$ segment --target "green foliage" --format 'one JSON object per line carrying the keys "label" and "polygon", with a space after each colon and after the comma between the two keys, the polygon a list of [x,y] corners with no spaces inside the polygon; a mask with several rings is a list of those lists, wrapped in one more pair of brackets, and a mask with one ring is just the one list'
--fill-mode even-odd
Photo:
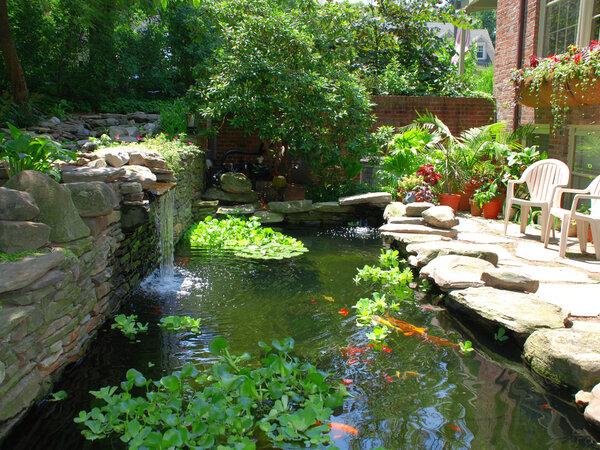
{"label": "green foliage", "polygon": [[308,251],[300,241],[266,227],[262,227],[258,218],[254,217],[247,219],[230,217],[225,220],[214,219],[208,215],[204,220],[191,227],[186,234],[188,240],[191,246],[205,248],[212,251],[227,250],[233,251],[236,256],[252,259],[283,259],[300,255]]}
{"label": "green foliage", "polygon": [[131,315],[127,316],[123,314],[120,314],[114,317],[115,324],[114,322],[111,326],[111,329],[119,329],[124,335],[130,339],[134,339],[138,333],[143,333],[147,332],[148,328],[148,322],[144,325],[140,322],[136,322],[137,318],[137,315]]}
{"label": "green foliage", "polygon": [[172,102],[165,100],[148,99],[133,97],[126,97],[122,96],[116,97],[109,97],[103,96],[99,101],[97,108],[98,112],[119,113],[129,113],[138,111],[142,111],[148,113],[160,113],[162,109],[163,109]]}
{"label": "green foliage", "polygon": [[319,183],[312,184],[307,186],[306,197],[312,199],[313,202],[321,202],[336,201],[341,197],[349,196],[366,193],[370,191],[369,185],[352,179],[345,179],[345,178],[336,182],[332,180],[328,182],[323,180]]}
{"label": "green foliage", "polygon": [[27,256],[32,255],[42,254],[42,252],[38,250],[28,250],[24,251],[10,254],[2,252],[0,252],[0,263],[12,262],[20,260]]}
{"label": "green foliage", "polygon": [[48,400],[52,402],[56,402],[64,400],[64,399],[68,398],[68,395],[66,391],[62,390],[49,394],[51,395],[51,398]]}
{"label": "green foliage", "polygon": [[500,327],[496,333],[494,335],[494,339],[499,342],[503,342],[507,340],[508,340],[508,336],[506,335],[506,331],[504,328]]}
{"label": "green foliage", "polygon": [[[244,365],[251,357],[247,354],[233,357],[227,349],[228,343],[222,338],[216,338],[209,346],[211,352],[220,356],[220,361],[212,367],[212,375],[201,374],[190,362],[181,369],[156,381],[148,379],[139,371],[130,368],[119,388],[111,385],[90,393],[104,404],[89,411],[80,411],[74,422],[83,424],[82,434],[89,440],[102,439],[115,434],[131,448],[255,448],[258,435],[264,436],[273,446],[321,446],[329,443],[328,426],[323,424],[331,417],[334,408],[341,407],[346,390],[342,385],[334,386],[327,381],[329,374],[319,371],[309,363],[302,362],[290,354],[293,348],[293,339],[274,340],[271,345],[259,343],[264,353],[257,368]],[[135,396],[133,389],[145,391],[142,395]]]}
{"label": "green foliage", "polygon": [[41,136],[33,137],[17,128],[9,123],[10,134],[12,139],[8,139],[4,133],[0,133],[0,159],[3,160],[7,174],[11,177],[24,170],[34,170],[49,174],[60,181],[60,173],[58,164],[58,160],[68,161],[76,157],[76,153],[63,149],[60,144]]}
{"label": "green foliage", "polygon": [[412,273],[408,267],[401,272],[398,257],[399,253],[395,250],[382,251],[379,260],[380,267],[365,266],[359,270],[354,280],[355,284],[368,283],[370,287],[379,291],[372,292],[372,298],[361,298],[354,307],[357,311],[356,318],[357,327],[372,327],[372,330],[365,335],[372,341],[376,348],[380,348],[391,331],[386,325],[379,325],[374,322],[374,316],[385,316],[390,312],[399,310],[398,301],[404,301],[412,299],[414,294],[408,285],[412,280]]}
{"label": "green foliage", "polygon": [[159,326],[164,329],[168,331],[178,332],[179,331],[190,331],[194,333],[199,333],[200,327],[200,319],[195,319],[188,316],[168,316],[160,319]]}
{"label": "green foliage", "polygon": [[467,341],[459,343],[459,348],[462,354],[469,354],[474,351],[474,348],[472,346],[472,342],[467,340]]}
{"label": "green foliage", "polygon": [[161,133],[153,137],[145,140],[143,144],[145,148],[158,152],[165,160],[169,168],[177,174],[185,168],[185,163],[182,157],[185,155],[192,153],[203,153],[203,150],[193,144],[185,134],[179,134],[177,139],[170,139],[165,134]]}
{"label": "green foliage", "polygon": [[160,117],[159,126],[161,131],[170,139],[174,139],[187,131],[188,119],[190,108],[184,99],[177,99],[170,104],[163,107],[160,112]]}

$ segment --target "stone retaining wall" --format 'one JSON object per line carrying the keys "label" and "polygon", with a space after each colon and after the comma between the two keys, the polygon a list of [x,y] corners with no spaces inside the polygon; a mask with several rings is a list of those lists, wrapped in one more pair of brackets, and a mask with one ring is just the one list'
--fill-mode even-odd
{"label": "stone retaining wall", "polygon": [[[49,393],[66,366],[82,357],[102,324],[116,312],[123,301],[138,288],[144,277],[158,266],[159,254],[155,212],[161,195],[173,187],[173,183],[146,183],[151,167],[143,167],[148,171],[139,176],[119,168],[68,167],[63,169],[63,178],[72,183],[60,184],[40,172],[26,171],[16,175],[0,190],[0,251],[9,253],[26,250],[33,253],[15,261],[0,263],[0,407],[0,440],[34,403]],[[175,238],[179,238],[194,219],[191,209],[192,198],[182,198],[195,190],[201,190],[202,177],[186,177],[182,168],[182,193],[177,195],[174,223],[178,225]],[[193,168],[203,174],[203,154],[189,156],[183,167]]]}

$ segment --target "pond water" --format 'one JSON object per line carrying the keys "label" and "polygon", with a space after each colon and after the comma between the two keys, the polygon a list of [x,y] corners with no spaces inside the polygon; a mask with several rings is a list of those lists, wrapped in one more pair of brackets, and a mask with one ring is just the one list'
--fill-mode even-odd
{"label": "pond water", "polygon": [[[131,342],[107,324],[84,359],[68,370],[54,390],[66,389],[70,397],[60,402],[43,402],[34,408],[3,444],[4,449],[46,449],[123,448],[118,440],[91,443],[84,440],[72,420],[81,409],[89,409],[90,390],[121,382],[128,368],[134,367],[155,379],[192,361],[201,369],[216,361],[208,350],[209,341],[220,335],[228,339],[231,353],[259,353],[258,342],[287,337],[295,339],[295,353],[340,378],[352,380],[348,388],[351,395],[333,421],[350,425],[360,432],[356,435],[332,430],[336,446],[342,449],[368,449],[381,446],[391,449],[503,448],[546,449],[597,448],[580,414],[562,398],[546,391],[534,382],[520,361],[516,349],[484,341],[469,333],[446,312],[406,305],[402,307],[402,318],[418,326],[427,327],[430,334],[455,342],[472,340],[476,351],[466,357],[453,347],[437,347],[409,336],[395,335],[389,339],[390,352],[376,352],[369,349],[350,357],[341,349],[349,347],[363,348],[368,342],[363,331],[355,326],[351,306],[367,291],[358,290],[352,281],[358,267],[377,262],[382,242],[370,229],[357,229],[334,232],[287,232],[303,241],[310,252],[293,260],[257,262],[222,256],[210,256],[179,245],[176,254],[175,278],[169,283],[152,276],[122,311],[127,314],[136,313],[141,321],[150,323],[149,333],[139,335],[139,342]],[[160,318],[169,315],[186,315],[202,318],[201,335],[168,333],[155,326]],[[345,317],[338,312],[343,307],[351,313]]]}

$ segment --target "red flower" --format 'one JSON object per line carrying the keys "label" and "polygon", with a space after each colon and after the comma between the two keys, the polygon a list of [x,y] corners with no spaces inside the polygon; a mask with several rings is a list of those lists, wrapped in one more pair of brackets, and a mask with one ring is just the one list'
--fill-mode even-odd
{"label": "red flower", "polygon": [[598,41],[596,40],[591,40],[590,46],[590,50],[593,50],[594,48],[599,46],[600,45]]}
{"label": "red flower", "polygon": [[532,55],[530,58],[530,67],[534,68],[538,66],[539,64],[539,59],[536,55]]}
{"label": "red flower", "polygon": [[580,52],[578,53],[574,56],[574,60],[575,64],[579,64],[579,63],[581,60],[581,54]]}

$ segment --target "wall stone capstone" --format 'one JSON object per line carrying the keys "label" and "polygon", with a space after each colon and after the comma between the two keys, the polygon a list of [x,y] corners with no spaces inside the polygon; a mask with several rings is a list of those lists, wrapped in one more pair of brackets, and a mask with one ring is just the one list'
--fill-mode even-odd
{"label": "wall stone capstone", "polygon": [[40,212],[33,198],[29,193],[4,187],[0,187],[0,219],[5,220],[27,221],[36,217]]}
{"label": "wall stone capstone", "polygon": [[65,187],[70,191],[72,199],[81,217],[92,217],[103,216],[109,214],[118,206],[119,200],[114,190],[107,183],[96,181],[90,182],[65,183]]}

